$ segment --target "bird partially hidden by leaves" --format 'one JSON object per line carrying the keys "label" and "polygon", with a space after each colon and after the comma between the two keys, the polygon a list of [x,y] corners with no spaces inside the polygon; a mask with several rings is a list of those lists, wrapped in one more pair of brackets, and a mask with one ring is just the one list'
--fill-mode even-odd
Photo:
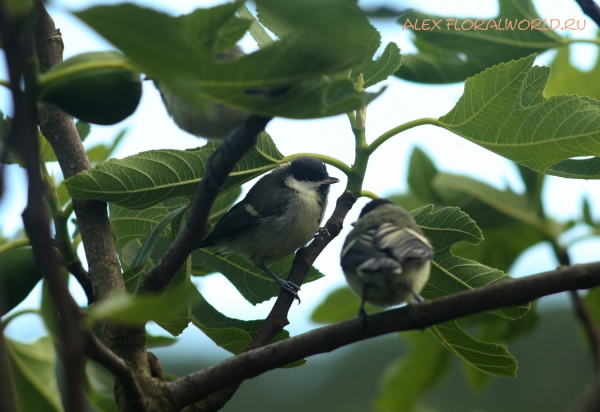
{"label": "bird partially hidden by leaves", "polygon": [[290,255],[313,238],[319,229],[326,208],[330,185],[339,182],[337,178],[329,176],[325,165],[321,160],[310,156],[301,156],[288,163],[282,164],[260,179],[250,190],[243,200],[236,204],[218,221],[213,230],[196,248],[202,248],[214,246],[219,248],[223,251],[234,252],[247,257],[259,268],[276,281],[279,286],[300,301],[298,294],[299,286],[289,281],[281,279],[268,268],[266,264],[277,262]]}
{"label": "bird partially hidden by leaves", "polygon": [[[245,120],[249,113],[229,106],[217,103],[209,103],[209,107],[202,110],[192,103],[175,93],[162,82],[158,80],[147,77],[146,80],[153,80],[155,85],[159,91],[163,102],[167,111],[179,128],[193,135],[210,139],[223,139],[232,130],[238,126]],[[244,55],[243,51],[237,46],[215,56],[216,62],[228,62],[238,58]]]}
{"label": "bird partially hidden by leaves", "polygon": [[361,212],[358,220],[353,224],[354,228],[348,235],[343,246],[341,256],[341,265],[349,286],[353,292],[361,298],[361,304],[358,315],[362,325],[367,319],[364,306],[367,302],[376,306],[389,306],[401,304],[413,298],[418,301],[422,301],[419,293],[427,282],[430,274],[430,261],[433,256],[432,246],[411,215],[401,207],[386,199],[376,199],[367,204]]}

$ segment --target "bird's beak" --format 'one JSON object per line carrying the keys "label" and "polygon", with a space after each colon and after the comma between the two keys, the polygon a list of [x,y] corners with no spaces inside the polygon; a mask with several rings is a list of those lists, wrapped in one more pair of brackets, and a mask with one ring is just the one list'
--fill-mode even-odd
{"label": "bird's beak", "polygon": [[332,184],[337,183],[340,181],[339,179],[334,177],[328,176],[326,179],[320,182],[320,185],[324,185],[324,184],[328,185]]}

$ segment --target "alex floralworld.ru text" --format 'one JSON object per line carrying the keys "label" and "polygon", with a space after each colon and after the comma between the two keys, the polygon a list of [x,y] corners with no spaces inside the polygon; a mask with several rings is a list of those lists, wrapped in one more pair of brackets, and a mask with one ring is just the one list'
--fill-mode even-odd
{"label": "alex floralworld.ru text", "polygon": [[586,25],[586,20],[570,19],[534,19],[530,20],[526,19],[493,19],[489,20],[483,19],[456,19],[452,18],[442,19],[417,19],[412,20],[408,19],[404,22],[403,29],[411,29],[416,31],[427,30],[425,31],[442,30],[499,30],[497,31],[507,30],[584,30]]}

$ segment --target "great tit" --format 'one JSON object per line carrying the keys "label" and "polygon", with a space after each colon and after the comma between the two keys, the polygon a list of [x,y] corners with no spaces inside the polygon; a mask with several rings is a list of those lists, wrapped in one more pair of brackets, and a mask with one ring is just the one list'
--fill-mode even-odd
{"label": "great tit", "polygon": [[361,305],[358,314],[362,324],[366,319],[365,302],[378,306],[391,306],[405,302],[412,298],[423,301],[418,294],[427,282],[430,272],[430,261],[433,255],[432,246],[416,223],[413,217],[403,208],[386,199],[376,199],[367,204],[361,211],[358,221],[353,224],[354,228],[348,235],[343,246],[341,256],[341,265],[350,289],[361,298]]}
{"label": "great tit", "polygon": [[[210,139],[222,139],[232,130],[243,122],[249,113],[228,106],[216,103],[210,103],[209,111],[202,111],[194,105],[171,91],[166,85],[159,81],[153,79],[155,85],[159,91],[163,102],[169,114],[177,125],[183,130],[193,135]],[[221,62],[227,62],[244,55],[241,49],[237,46],[215,56],[215,60]]]}
{"label": "great tit", "polygon": [[234,252],[247,257],[257,266],[277,282],[281,288],[287,291],[300,301],[297,291],[301,288],[292,282],[283,280],[274,274],[266,265],[280,260],[293,253],[312,239],[320,227],[327,204],[327,199],[331,184],[339,182],[337,178],[329,176],[325,165],[321,160],[308,156],[301,156],[288,163],[279,166],[270,173],[262,177],[250,190],[243,200],[236,204],[218,221],[213,230],[197,247],[202,248],[216,246],[223,251]]}

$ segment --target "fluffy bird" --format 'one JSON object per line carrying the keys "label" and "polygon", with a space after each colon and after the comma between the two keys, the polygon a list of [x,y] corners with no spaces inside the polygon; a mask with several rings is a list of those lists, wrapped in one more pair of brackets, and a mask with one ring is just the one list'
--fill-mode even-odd
{"label": "fluffy bird", "polygon": [[347,281],[352,291],[361,298],[359,317],[363,323],[367,316],[364,307],[366,302],[378,306],[391,306],[405,302],[412,298],[423,301],[418,294],[427,282],[430,272],[430,261],[433,255],[432,246],[410,214],[401,207],[386,199],[376,199],[367,204],[361,212],[358,221],[353,224],[354,228],[347,236],[341,254],[341,265]]}
{"label": "fluffy bird", "polygon": [[331,184],[338,183],[339,179],[328,175],[325,164],[317,158],[304,156],[279,166],[270,173],[262,177],[250,190],[243,200],[236,204],[218,221],[213,230],[197,248],[218,247],[223,251],[234,252],[247,257],[257,266],[277,282],[281,288],[292,294],[300,301],[297,291],[301,288],[292,282],[283,280],[274,274],[266,265],[280,260],[293,253],[312,239],[320,227],[327,204],[327,200]]}

